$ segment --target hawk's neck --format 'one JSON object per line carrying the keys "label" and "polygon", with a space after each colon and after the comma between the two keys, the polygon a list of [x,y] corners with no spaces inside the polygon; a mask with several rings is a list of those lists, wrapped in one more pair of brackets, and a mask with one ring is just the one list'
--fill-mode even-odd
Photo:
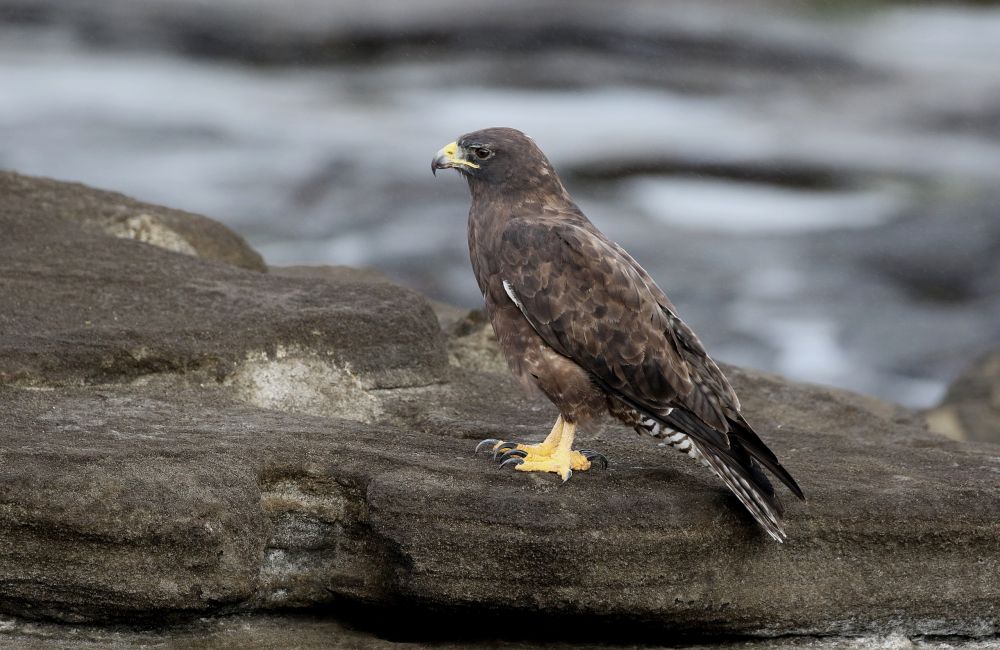
{"label": "hawk's neck", "polygon": [[481,289],[486,293],[487,276],[496,271],[497,260],[493,252],[499,250],[504,231],[511,220],[518,219],[536,220],[563,219],[591,226],[586,218],[573,202],[557,177],[552,174],[551,182],[540,186],[518,188],[516,184],[493,184],[469,182],[472,199],[469,213],[468,228],[469,246],[472,265]]}
{"label": "hawk's neck", "polygon": [[487,221],[497,221],[504,224],[512,218],[529,218],[547,213],[578,210],[563,185],[553,171],[542,175],[535,175],[528,180],[520,178],[513,179],[509,182],[491,183],[468,179],[472,201],[470,217],[485,226]]}

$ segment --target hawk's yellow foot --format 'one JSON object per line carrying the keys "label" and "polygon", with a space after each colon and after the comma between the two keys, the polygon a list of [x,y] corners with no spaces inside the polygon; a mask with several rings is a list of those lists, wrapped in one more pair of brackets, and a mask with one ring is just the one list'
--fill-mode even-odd
{"label": "hawk's yellow foot", "polygon": [[607,460],[602,454],[589,450],[575,451],[571,449],[575,433],[575,424],[565,422],[560,415],[552,430],[543,442],[535,444],[523,444],[490,439],[484,440],[477,447],[477,451],[486,446],[491,446],[495,458],[500,455],[501,467],[512,463],[517,471],[536,471],[557,473],[566,481],[571,477],[574,470],[583,471],[590,469],[597,462],[603,469],[607,469]]}
{"label": "hawk's yellow foot", "polygon": [[541,472],[550,472],[559,474],[565,482],[571,477],[574,471],[584,471],[590,469],[596,461],[603,468],[607,468],[607,462],[603,455],[595,452],[568,451],[570,452],[557,452],[551,455],[541,457],[530,455],[524,457],[514,456],[509,458],[501,463],[501,467],[508,464],[514,464],[516,471]]}

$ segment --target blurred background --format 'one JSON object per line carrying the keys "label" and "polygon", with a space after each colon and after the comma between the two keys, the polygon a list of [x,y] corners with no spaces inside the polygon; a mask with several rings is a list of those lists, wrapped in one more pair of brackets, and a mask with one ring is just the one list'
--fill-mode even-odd
{"label": "blurred background", "polygon": [[600,228],[623,244],[656,278],[717,358],[924,407],[938,401],[950,379],[982,352],[1000,345],[1000,8],[982,3],[797,2],[440,0],[0,0],[0,168],[76,181],[218,218],[245,236],[273,264],[343,264],[378,268],[400,283],[457,306],[480,307],[466,249],[467,188],[455,174],[429,175],[433,152],[464,132],[488,126],[512,126],[528,132],[550,156],[577,202]]}

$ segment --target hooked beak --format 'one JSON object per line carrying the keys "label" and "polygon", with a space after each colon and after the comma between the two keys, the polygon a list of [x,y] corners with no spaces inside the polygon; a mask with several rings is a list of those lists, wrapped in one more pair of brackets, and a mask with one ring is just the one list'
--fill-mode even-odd
{"label": "hooked beak", "polygon": [[451,142],[441,149],[437,153],[431,164],[432,172],[435,176],[438,169],[443,169],[469,167],[474,169],[479,168],[479,165],[463,158],[463,152],[459,147],[457,142]]}

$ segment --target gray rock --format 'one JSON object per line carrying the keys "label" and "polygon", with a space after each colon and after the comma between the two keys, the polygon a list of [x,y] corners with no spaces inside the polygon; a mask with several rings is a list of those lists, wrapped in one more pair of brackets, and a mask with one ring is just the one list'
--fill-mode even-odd
{"label": "gray rock", "polygon": [[760,428],[804,484],[811,501],[789,506],[790,543],[779,547],[763,537],[732,498],[697,466],[627,432],[600,430],[583,437],[582,444],[602,449],[614,460],[610,472],[581,475],[565,487],[548,478],[497,471],[487,459],[470,454],[475,440],[492,434],[529,439],[544,431],[552,413],[523,399],[493,375],[477,382],[456,368],[453,383],[401,394],[403,424],[374,424],[264,410],[236,402],[225,388],[171,389],[125,385],[45,390],[9,386],[1,391],[4,462],[0,516],[0,605],[7,613],[69,621],[169,620],[196,614],[318,605],[337,600],[429,607],[596,617],[615,638],[614,621],[687,633],[853,633],[897,628],[908,634],[994,634],[998,596],[997,568],[1000,459],[996,447],[953,443],[899,423],[862,399],[747,373],[733,374]]}
{"label": "gray rock", "polygon": [[[220,650],[239,650],[289,648],[300,650],[412,650],[416,648],[434,648],[440,650],[466,650],[471,647],[485,647],[506,650],[603,650],[609,645],[591,642],[567,642],[556,639],[541,641],[503,639],[482,643],[473,638],[451,641],[413,642],[381,637],[363,629],[352,628],[327,617],[287,614],[236,615],[201,619],[193,623],[162,629],[134,629],[118,627],[77,627],[8,619],[3,621],[0,636],[4,648],[12,650],[131,650],[138,648]],[[847,638],[806,636],[791,638],[746,640],[689,645],[646,643],[624,646],[632,649],[657,650],[669,647],[678,650],[789,650],[795,648],[814,650],[996,650],[998,644],[991,640],[910,638],[898,633]]]}
{"label": "gray rock", "polygon": [[[75,220],[60,217],[63,203],[15,187],[0,205],[0,230],[7,234],[0,243],[6,281],[0,287],[0,303],[9,306],[0,316],[3,346],[0,350],[0,381],[28,385],[118,381],[170,371],[200,381],[229,381],[267,407],[288,397],[315,403],[322,396],[308,391],[298,396],[286,394],[299,378],[323,375],[333,385],[375,387],[411,385],[438,381],[446,365],[445,342],[428,302],[416,293],[348,271],[332,269],[322,277],[296,276],[291,272],[269,276],[213,261],[176,254],[135,240],[111,238]],[[104,212],[115,210],[124,199],[109,194]],[[34,188],[35,181],[8,175],[6,180]],[[72,196],[77,185],[53,191],[52,196]],[[86,201],[96,201],[94,193],[82,192]],[[100,209],[89,207],[86,214],[100,213]]]}
{"label": "gray rock", "polygon": [[931,429],[957,440],[969,440],[1000,443],[1000,353],[995,352],[985,355],[961,374],[949,388],[947,395],[939,406],[928,411],[926,416]]}
{"label": "gray rock", "polygon": [[916,299],[933,302],[958,303],[965,301],[981,301],[984,308],[995,294],[1000,277],[1000,197],[995,189],[974,193],[968,191],[963,204],[957,205],[940,200],[929,201],[908,218],[888,223],[862,235],[855,233],[842,233],[832,251],[856,259],[892,281]]}
{"label": "gray rock", "polygon": [[117,193],[93,189],[82,185],[0,171],[0,194],[5,202],[1,209],[8,219],[41,220],[46,221],[56,218],[78,223],[90,230],[121,238],[133,239],[172,251],[225,262],[240,267],[257,271],[267,270],[261,256],[246,244],[244,239],[222,224],[202,216],[140,202]]}
{"label": "gray rock", "polygon": [[[693,85],[704,79],[687,69],[698,63],[722,63],[738,72],[785,69],[843,77],[859,66],[821,41],[750,38],[743,29],[729,29],[724,38],[710,29],[692,29],[700,25],[682,12],[672,20],[658,16],[644,1],[627,3],[627,12],[609,12],[601,2],[576,2],[570,17],[559,4],[540,4],[526,0],[481,2],[474,10],[441,0],[421,0],[390,7],[378,4],[330,4],[308,0],[291,1],[286,12],[259,0],[207,8],[195,1],[152,2],[145,8],[127,2],[86,0],[68,10],[55,0],[9,0],[0,21],[25,22],[63,27],[96,45],[154,48],[194,55],[260,64],[363,62],[370,57],[409,57],[416,48],[429,53],[465,51],[468,58],[492,52],[502,52],[519,73],[513,79],[533,81],[541,75],[539,53],[569,49],[579,57],[590,51],[624,57],[656,72],[680,76]],[[621,70],[592,69],[599,63],[588,61],[588,75],[580,65],[569,80],[562,75],[549,83],[591,85]],[[670,56],[678,70],[669,71],[655,62]],[[114,30],[93,30],[94,21],[116,25]],[[532,54],[535,67],[513,55]]]}
{"label": "gray rock", "polygon": [[373,277],[336,269],[261,274],[94,232],[35,206],[30,221],[7,202],[0,211],[2,271],[0,333],[0,612],[23,618],[92,623],[189,621],[196,617],[302,608],[369,611],[377,633],[531,636],[539,634],[578,643],[638,639],[662,643],[682,636],[855,634],[994,636],[1000,604],[1000,446],[952,441],[924,430],[919,415],[873,399],[728,367],[749,417],[804,487],[810,501],[787,503],[788,544],[776,545],[761,533],[736,500],[697,464],[609,422],[581,435],[580,445],[604,451],[613,462],[609,471],[581,473],[564,486],[555,477],[505,472],[471,450],[481,438],[540,439],[556,415],[547,401],[521,393],[504,369],[483,319],[432,307],[419,296]]}

